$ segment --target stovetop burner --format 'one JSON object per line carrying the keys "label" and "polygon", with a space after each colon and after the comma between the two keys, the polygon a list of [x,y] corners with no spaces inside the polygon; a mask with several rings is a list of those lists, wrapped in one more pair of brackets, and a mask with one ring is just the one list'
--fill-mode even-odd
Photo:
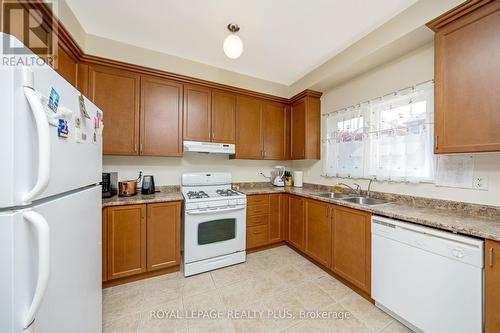
{"label": "stovetop burner", "polygon": [[187,194],[188,198],[191,199],[196,199],[207,198],[210,196],[204,191],[188,191]]}
{"label": "stovetop burner", "polygon": [[231,189],[220,189],[216,190],[216,193],[223,197],[234,196],[240,195],[240,194]]}

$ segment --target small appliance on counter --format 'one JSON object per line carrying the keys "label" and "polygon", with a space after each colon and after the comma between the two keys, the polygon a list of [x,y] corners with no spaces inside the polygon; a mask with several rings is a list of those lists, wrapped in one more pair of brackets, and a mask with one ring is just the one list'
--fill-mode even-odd
{"label": "small appliance on counter", "polygon": [[287,187],[291,187],[293,184],[293,180],[292,173],[289,171],[285,171],[284,178],[284,185]]}
{"label": "small appliance on counter", "polygon": [[102,175],[102,179],[101,183],[102,187],[102,198],[109,198],[117,194],[118,184],[118,173],[116,172],[103,172]]}
{"label": "small appliance on counter", "polygon": [[154,177],[151,175],[147,175],[143,176],[141,193],[145,195],[155,194],[155,188]]}
{"label": "small appliance on counter", "polygon": [[137,183],[141,182],[142,176],[142,171],[140,171],[137,179],[133,180],[120,181],[119,184],[119,196],[133,196],[137,194]]}
{"label": "small appliance on counter", "polygon": [[293,171],[293,186],[296,187],[300,188],[303,187],[303,171]]}
{"label": "small appliance on counter", "polygon": [[273,170],[272,172],[271,170],[271,183],[275,186],[279,187],[283,187],[284,185],[285,166],[275,166]]}

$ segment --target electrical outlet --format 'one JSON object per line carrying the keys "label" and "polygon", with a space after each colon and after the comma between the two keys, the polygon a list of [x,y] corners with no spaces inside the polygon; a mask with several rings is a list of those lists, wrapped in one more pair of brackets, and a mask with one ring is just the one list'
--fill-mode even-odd
{"label": "electrical outlet", "polygon": [[479,190],[488,190],[488,177],[486,176],[475,176],[473,179],[473,188]]}

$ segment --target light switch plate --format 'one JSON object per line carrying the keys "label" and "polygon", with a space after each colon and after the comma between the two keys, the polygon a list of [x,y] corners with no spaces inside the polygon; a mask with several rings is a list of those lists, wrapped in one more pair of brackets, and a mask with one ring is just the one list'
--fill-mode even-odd
{"label": "light switch plate", "polygon": [[479,190],[488,190],[488,177],[486,176],[478,175],[480,176],[475,176],[473,179],[473,188]]}

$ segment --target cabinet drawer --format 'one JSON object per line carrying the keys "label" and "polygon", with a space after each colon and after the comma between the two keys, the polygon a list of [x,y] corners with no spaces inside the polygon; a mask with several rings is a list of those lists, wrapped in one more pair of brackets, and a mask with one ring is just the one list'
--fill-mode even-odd
{"label": "cabinet drawer", "polygon": [[260,225],[262,226],[247,227],[246,241],[247,245],[246,244],[247,249],[253,248],[261,246],[268,244],[269,234],[269,229],[267,225]]}
{"label": "cabinet drawer", "polygon": [[247,197],[247,202],[248,206],[255,205],[269,204],[269,195],[265,194],[267,195],[252,195]]}
{"label": "cabinet drawer", "polygon": [[247,219],[247,227],[250,227],[262,225],[268,225],[269,215],[257,215],[255,216],[249,216]]}
{"label": "cabinet drawer", "polygon": [[247,209],[247,215],[250,216],[261,215],[265,215],[269,213],[269,205],[267,204],[263,204],[265,205],[260,205],[248,206]]}

